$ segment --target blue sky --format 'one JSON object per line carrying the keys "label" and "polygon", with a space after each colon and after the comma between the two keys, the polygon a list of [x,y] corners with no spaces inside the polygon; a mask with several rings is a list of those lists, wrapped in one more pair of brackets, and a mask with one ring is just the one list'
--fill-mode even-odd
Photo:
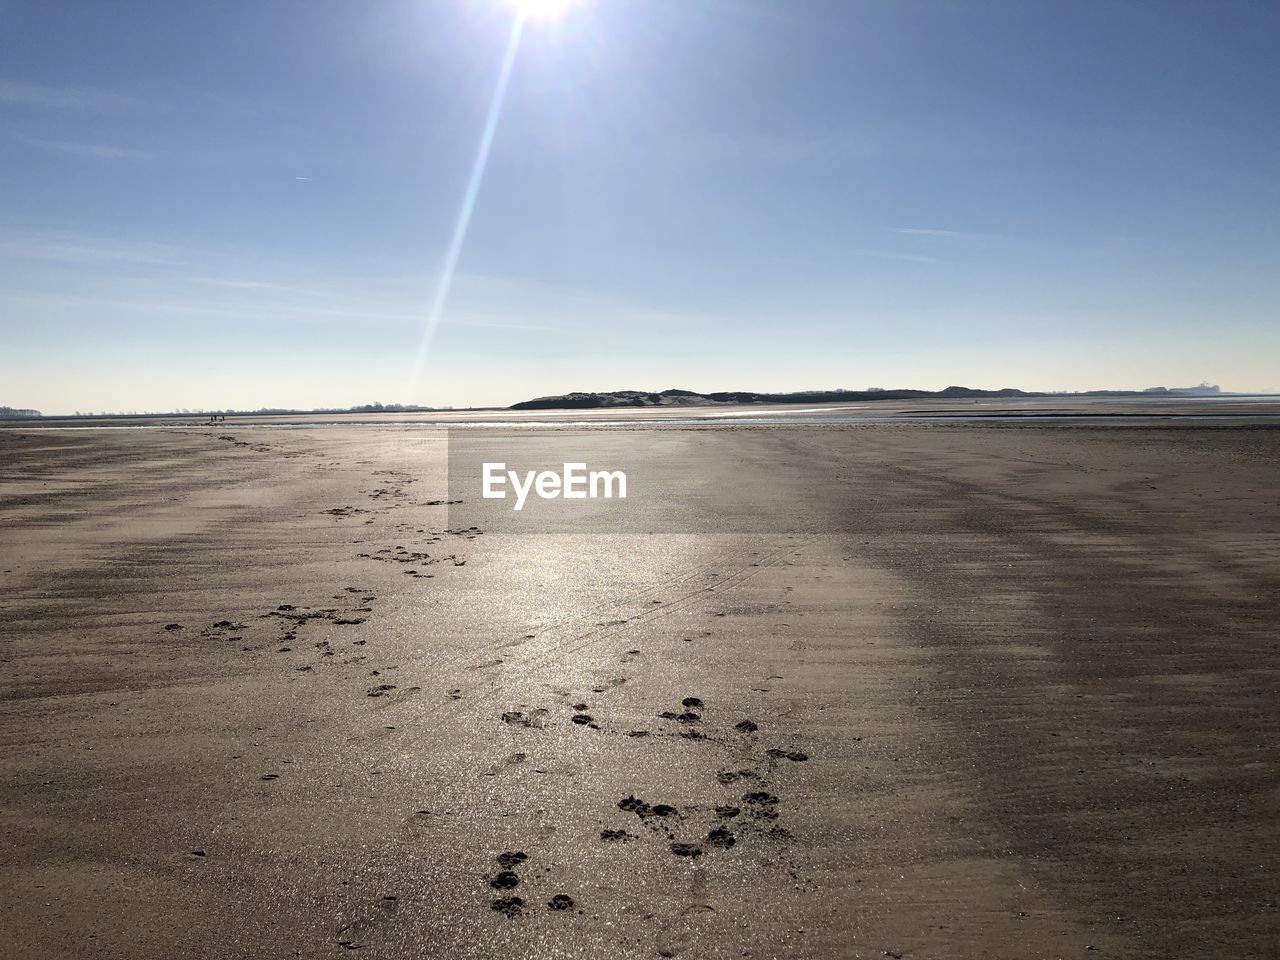
{"label": "blue sky", "polygon": [[1240,0],[580,0],[560,21],[527,23],[455,281],[416,385],[412,371],[512,27],[509,0],[264,0],[254,3],[0,0],[0,403],[63,411],[343,405],[374,401],[496,405],[572,389],[763,389],[972,386],[1079,389],[1218,382],[1230,390],[1280,389],[1280,57],[1280,5]]}

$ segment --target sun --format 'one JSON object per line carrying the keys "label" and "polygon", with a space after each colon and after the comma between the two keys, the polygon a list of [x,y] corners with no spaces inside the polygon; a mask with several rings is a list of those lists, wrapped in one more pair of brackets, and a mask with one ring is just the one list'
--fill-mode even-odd
{"label": "sun", "polygon": [[549,20],[556,19],[565,14],[573,3],[573,0],[512,0],[520,16],[525,19],[532,19]]}

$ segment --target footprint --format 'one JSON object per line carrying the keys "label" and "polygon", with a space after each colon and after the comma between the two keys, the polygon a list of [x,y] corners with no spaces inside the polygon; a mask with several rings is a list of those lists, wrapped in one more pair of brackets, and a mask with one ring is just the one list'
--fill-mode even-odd
{"label": "footprint", "polygon": [[756,723],[748,719],[744,719],[735,725],[735,729],[743,733],[754,733],[759,729]]}
{"label": "footprint", "polygon": [[672,842],[671,847],[672,854],[681,857],[695,858],[702,855],[702,850],[700,846],[694,843],[680,842]]}
{"label": "footprint", "polygon": [[498,898],[492,902],[491,908],[509,917],[514,917],[519,915],[522,911],[525,903],[523,899],[517,896]]}
{"label": "footprint", "polygon": [[630,795],[617,803],[618,808],[624,811],[636,813],[639,816],[643,817],[649,814],[650,810],[650,805],[639,798]]}
{"label": "footprint", "polygon": [[620,810],[628,812],[633,812],[642,819],[654,816],[661,818],[680,816],[677,808],[668,804],[657,804],[651,805],[639,798],[630,795],[617,803]]}
{"label": "footprint", "polygon": [[697,697],[690,696],[684,698],[682,701],[682,705],[692,710],[699,710],[704,709],[704,704],[702,700]]}
{"label": "footprint", "polygon": [[509,870],[504,870],[490,880],[490,886],[496,889],[504,890],[515,888],[520,882],[517,874]]}
{"label": "footprint", "polygon": [[701,719],[700,715],[694,712],[687,710],[679,714],[669,711],[664,711],[657,716],[662,719],[674,720],[683,723],[690,723],[699,722]]}
{"label": "footprint", "polygon": [[[545,710],[539,709],[534,711],[534,715],[526,715],[524,712],[516,710],[504,712],[501,717],[504,723],[532,728],[541,726],[538,717],[545,713]],[[455,697],[451,694],[451,699],[460,699],[460,697]]]}
{"label": "footprint", "polygon": [[563,911],[573,909],[575,905],[574,899],[566,894],[557,894],[551,898],[548,904],[549,909],[556,911]]}
{"label": "footprint", "polygon": [[374,904],[367,905],[358,911],[356,917],[337,930],[337,944],[351,951],[364,949],[370,942],[364,937],[389,916],[395,914],[398,907],[398,897],[394,895],[384,895]]}
{"label": "footprint", "polygon": [[808,755],[802,752],[796,751],[790,751],[778,748],[772,748],[766,751],[769,756],[780,759],[783,758],[796,762],[803,762],[809,759]]}
{"label": "footprint", "polygon": [[514,852],[505,852],[498,855],[496,859],[499,865],[507,870],[512,869],[527,860],[529,856],[521,851]]}
{"label": "footprint", "polygon": [[778,817],[776,807],[780,801],[777,797],[764,791],[757,791],[743,795],[742,799],[751,806],[753,815],[760,819],[772,820]]}
{"label": "footprint", "polygon": [[711,830],[706,838],[706,842],[711,845],[723,849],[727,849],[735,844],[736,840],[732,832],[722,827],[718,827]]}

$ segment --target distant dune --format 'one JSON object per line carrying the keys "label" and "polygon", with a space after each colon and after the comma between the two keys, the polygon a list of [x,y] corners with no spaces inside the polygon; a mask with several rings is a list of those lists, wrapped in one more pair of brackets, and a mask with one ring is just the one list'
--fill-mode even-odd
{"label": "distant dune", "polygon": [[820,390],[785,393],[765,393],[742,391],[702,393],[674,388],[656,392],[629,390],[606,392],[578,392],[537,398],[512,405],[513,410],[608,408],[615,407],[691,406],[725,404],[765,404],[820,403],[931,398],[1100,397],[1116,397],[1202,395],[1216,395],[1219,389],[1202,387],[1171,390],[1160,386],[1143,391],[1108,390],[1071,393],[1029,392],[1014,388],[991,390],[954,386],[938,391],[908,389]]}

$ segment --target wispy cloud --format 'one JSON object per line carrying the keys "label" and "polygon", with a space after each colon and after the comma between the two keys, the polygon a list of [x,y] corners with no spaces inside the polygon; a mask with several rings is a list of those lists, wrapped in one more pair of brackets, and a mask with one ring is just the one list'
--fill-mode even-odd
{"label": "wispy cloud", "polygon": [[892,228],[891,232],[896,234],[946,240],[973,240],[985,238],[985,234],[935,228],[911,227]]}
{"label": "wispy cloud", "polygon": [[231,277],[193,276],[185,278],[187,282],[212,287],[236,291],[255,291],[316,298],[331,298],[335,296],[334,291],[317,289],[275,282]]}
{"label": "wispy cloud", "polygon": [[99,113],[135,111],[149,107],[148,101],[92,87],[52,86],[26,82],[0,79],[0,103],[66,110],[76,110]]}
{"label": "wispy cloud", "polygon": [[353,324],[381,323],[403,327],[421,322],[421,313],[397,308],[393,305],[344,302],[333,308],[273,299],[251,298],[220,299],[175,297],[171,289],[163,286],[156,296],[114,296],[109,293],[94,292],[89,294],[55,293],[0,285],[0,304],[30,307],[54,307],[104,315],[110,311],[122,316],[140,317],[145,315],[164,318],[187,317],[197,320],[213,320],[251,324],[267,329],[273,324],[330,324],[350,329]]}
{"label": "wispy cloud", "polygon": [[845,252],[858,256],[918,263],[938,263],[937,258],[929,256],[900,253],[896,252],[871,249],[852,249]]}
{"label": "wispy cloud", "polygon": [[120,161],[146,161],[156,158],[154,153],[106,144],[53,140],[17,135],[17,139],[25,145],[38,149],[97,160]]}
{"label": "wispy cloud", "polygon": [[566,328],[541,324],[514,321],[485,321],[471,320],[469,321],[446,321],[445,326],[455,326],[529,332],[566,333]]}
{"label": "wispy cloud", "polygon": [[156,266],[173,266],[183,262],[181,251],[167,244],[143,241],[130,241],[67,233],[29,234],[0,230],[0,258],[49,261],[78,264],[95,263],[125,263]]}
{"label": "wispy cloud", "polygon": [[672,162],[717,164],[747,161],[783,166],[813,162],[860,159],[878,155],[885,149],[881,140],[869,134],[862,136],[844,133],[817,137],[758,134],[752,135],[710,132],[694,133],[670,134],[658,140],[656,145]]}

